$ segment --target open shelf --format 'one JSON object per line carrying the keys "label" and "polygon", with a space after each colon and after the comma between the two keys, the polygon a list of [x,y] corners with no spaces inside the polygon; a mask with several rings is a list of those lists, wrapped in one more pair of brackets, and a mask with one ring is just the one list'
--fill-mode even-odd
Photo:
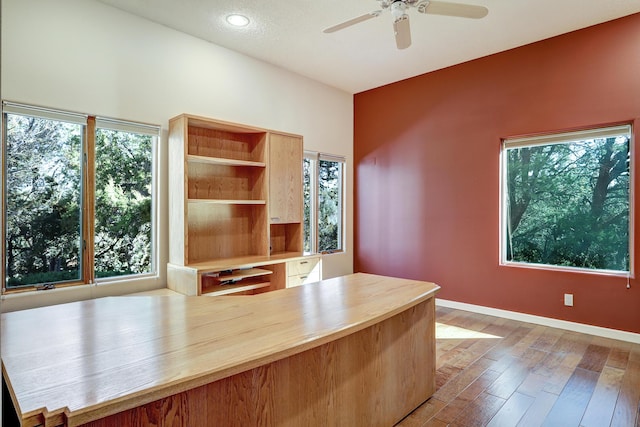
{"label": "open shelf", "polygon": [[270,253],[275,254],[287,252],[302,252],[302,233],[303,225],[300,223],[292,223],[288,224],[270,224]]}
{"label": "open shelf", "polygon": [[190,163],[187,175],[187,195],[189,199],[210,199],[233,200],[265,200],[267,196],[266,182],[267,176],[266,169],[249,166],[231,166],[226,164],[210,163]]}
{"label": "open shelf", "polygon": [[271,283],[266,276],[273,274],[273,271],[259,268],[243,269],[203,274],[202,279],[202,295],[216,296],[219,295],[243,293],[271,286]]}
{"label": "open shelf", "polygon": [[266,132],[252,132],[242,133],[197,126],[192,126],[194,120],[189,120],[187,154],[189,155],[213,158],[220,158],[240,161],[259,162],[265,162]]}
{"label": "open shelf", "polygon": [[244,204],[235,200],[228,203],[219,203],[215,201],[211,203],[204,202],[188,203],[188,226],[187,247],[189,263],[194,263],[219,259],[249,256],[259,256],[268,253],[268,245],[267,241],[268,231],[265,224],[266,204]]}
{"label": "open shelf", "polygon": [[206,273],[202,275],[206,277],[215,279],[221,284],[225,282],[236,282],[244,279],[266,275],[274,273],[269,270],[257,268],[248,268],[246,269],[231,270],[231,272],[224,272]]}
{"label": "open shelf", "polygon": [[266,288],[271,286],[271,282],[255,281],[255,283],[247,282],[234,285],[225,285],[211,286],[204,288],[204,283],[202,294],[204,296],[217,296],[242,293],[259,289]]}

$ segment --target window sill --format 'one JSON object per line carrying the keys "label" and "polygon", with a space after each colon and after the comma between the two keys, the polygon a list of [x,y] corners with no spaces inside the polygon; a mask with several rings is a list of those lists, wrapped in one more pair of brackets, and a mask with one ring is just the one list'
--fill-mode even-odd
{"label": "window sill", "polygon": [[630,272],[611,270],[598,270],[574,267],[549,265],[543,264],[533,264],[518,262],[512,262],[507,261],[499,263],[501,267],[519,268],[526,269],[540,270],[557,272],[572,273],[606,276],[611,277],[634,278],[634,274]]}
{"label": "window sill", "polygon": [[337,249],[339,250],[325,251],[319,252],[320,254],[324,256],[336,254],[341,254],[345,252],[343,249]]}
{"label": "window sill", "polygon": [[142,277],[130,277],[100,279],[100,281],[91,285],[86,284],[59,286],[53,289],[38,291],[32,289],[19,292],[9,292],[0,296],[2,303],[1,312],[8,312],[79,301],[103,297],[124,295],[158,289],[166,287],[165,278],[158,275],[146,275]]}

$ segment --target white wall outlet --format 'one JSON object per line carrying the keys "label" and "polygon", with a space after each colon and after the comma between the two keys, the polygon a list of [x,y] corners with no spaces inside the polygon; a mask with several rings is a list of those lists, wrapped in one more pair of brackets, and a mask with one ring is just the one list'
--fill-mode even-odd
{"label": "white wall outlet", "polygon": [[572,306],[574,305],[573,298],[573,294],[564,294],[564,305],[567,306]]}

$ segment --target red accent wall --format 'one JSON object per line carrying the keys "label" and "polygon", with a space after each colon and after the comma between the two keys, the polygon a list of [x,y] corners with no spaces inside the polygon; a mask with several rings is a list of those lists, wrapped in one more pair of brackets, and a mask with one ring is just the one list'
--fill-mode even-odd
{"label": "red accent wall", "polygon": [[[631,289],[626,289],[626,279],[601,275],[499,266],[500,138],[623,122],[634,123],[634,151],[636,200],[634,218],[636,236],[640,236],[640,81],[640,13],[630,16],[357,94],[354,99],[355,213],[355,270],[432,281],[442,286],[439,298],[640,333],[640,279],[631,279]],[[640,249],[637,238],[633,244],[635,266],[640,270]],[[574,293],[574,307],[563,306],[563,293]]]}

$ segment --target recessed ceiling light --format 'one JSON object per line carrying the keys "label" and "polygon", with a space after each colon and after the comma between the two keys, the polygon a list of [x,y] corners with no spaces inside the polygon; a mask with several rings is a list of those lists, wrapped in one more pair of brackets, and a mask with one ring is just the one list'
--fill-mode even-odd
{"label": "recessed ceiling light", "polygon": [[243,27],[249,24],[249,20],[246,16],[238,14],[231,14],[226,17],[227,22],[233,26],[239,27]]}

